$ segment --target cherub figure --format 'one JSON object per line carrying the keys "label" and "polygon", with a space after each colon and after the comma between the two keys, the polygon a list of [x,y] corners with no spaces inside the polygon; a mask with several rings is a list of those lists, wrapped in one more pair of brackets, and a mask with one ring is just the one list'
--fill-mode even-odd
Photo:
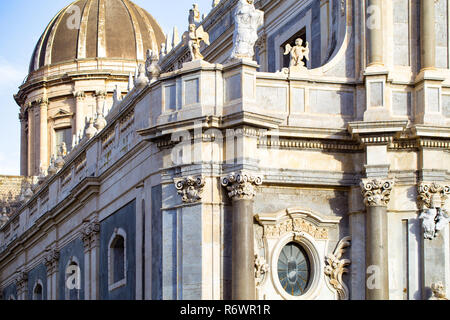
{"label": "cherub figure", "polygon": [[435,220],[437,213],[437,212],[436,208],[430,208],[425,210],[420,214],[419,219],[423,220],[422,224],[423,226],[424,234],[424,238],[430,240],[434,239],[435,235]]}
{"label": "cherub figure", "polygon": [[431,287],[432,293],[432,298],[431,296],[430,300],[448,300],[448,297],[447,299],[446,294],[444,286],[441,281],[436,283],[432,283]]}
{"label": "cherub figure", "polygon": [[305,67],[305,65],[303,61],[304,58],[309,61],[309,44],[310,43],[306,42],[306,47],[303,46],[303,41],[301,38],[297,38],[295,42],[295,46],[293,47],[289,44],[286,45],[284,55],[290,54],[291,56],[290,67]]}
{"label": "cherub figure", "polygon": [[204,31],[203,26],[197,28],[195,24],[189,24],[189,31],[183,35],[183,45],[188,44],[190,50],[192,61],[199,60],[203,60],[203,56],[200,52],[200,45],[202,41],[207,45],[210,45],[209,37],[208,33]]}

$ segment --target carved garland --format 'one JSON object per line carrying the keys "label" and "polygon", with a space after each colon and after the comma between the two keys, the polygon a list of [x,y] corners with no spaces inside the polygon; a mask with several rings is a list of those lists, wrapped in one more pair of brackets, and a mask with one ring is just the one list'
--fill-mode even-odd
{"label": "carved garland", "polygon": [[351,264],[351,261],[348,259],[342,259],[342,256],[345,252],[347,247],[351,246],[351,237],[349,236],[343,238],[338,244],[333,254],[328,254],[326,258],[325,274],[329,277],[330,283],[337,292],[340,300],[348,300],[349,298],[348,289],[342,279],[343,274],[348,272],[347,265]]}
{"label": "carved garland", "polygon": [[298,233],[303,232],[307,233],[316,239],[328,239],[328,230],[325,228],[319,228],[308,222],[300,218],[294,218],[282,222],[276,225],[264,225],[264,233],[266,237],[277,238],[287,233],[292,232]]}
{"label": "carved garland", "polygon": [[203,177],[194,177],[190,176],[182,179],[175,180],[175,186],[178,191],[178,194],[182,195],[182,201],[185,203],[193,203],[198,201],[202,199],[201,193],[202,195],[204,184],[205,186],[205,181]]}

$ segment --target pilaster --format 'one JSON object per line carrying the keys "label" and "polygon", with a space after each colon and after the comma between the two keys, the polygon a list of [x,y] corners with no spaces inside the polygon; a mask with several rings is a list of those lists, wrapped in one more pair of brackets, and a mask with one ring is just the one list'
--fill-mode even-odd
{"label": "pilaster", "polygon": [[47,300],[58,300],[57,293],[58,288],[57,283],[58,275],[57,277],[58,269],[58,265],[60,254],[56,249],[50,249],[46,255],[45,254],[44,263],[47,269]]}
{"label": "pilaster", "polygon": [[85,293],[85,300],[98,300],[100,296],[99,295],[99,242],[100,224],[97,218],[93,218],[95,219],[85,221],[82,228],[81,232],[81,236],[84,246],[84,257]]}
{"label": "pilaster", "polygon": [[232,300],[254,300],[256,292],[254,269],[254,244],[253,221],[254,217],[253,210],[253,200],[256,193],[256,187],[262,184],[262,178],[245,172],[232,173],[222,179],[221,184],[228,190],[228,195],[232,200],[232,212],[233,210],[232,224]]}

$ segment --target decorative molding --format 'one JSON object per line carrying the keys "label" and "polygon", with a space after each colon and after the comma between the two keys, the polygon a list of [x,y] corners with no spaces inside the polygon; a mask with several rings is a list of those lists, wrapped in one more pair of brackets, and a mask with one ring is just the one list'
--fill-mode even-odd
{"label": "decorative molding", "polygon": [[320,228],[305,220],[301,218],[290,218],[274,225],[272,224],[264,224],[264,235],[268,238],[278,238],[282,236],[287,233],[294,232],[298,236],[302,236],[301,234],[302,232],[306,233],[310,235],[314,238],[323,240],[328,239],[328,228]]}
{"label": "decorative molding", "polygon": [[203,188],[205,184],[205,179],[202,177],[194,177],[190,176],[185,178],[179,179],[174,179],[175,186],[178,191],[178,194],[182,195],[182,201],[185,203],[191,203],[198,202],[202,197]]}
{"label": "decorative molding", "polygon": [[256,186],[262,185],[262,178],[259,176],[254,176],[250,174],[243,172],[238,173],[232,173],[225,177],[223,177],[221,183],[223,187],[227,188],[229,197],[234,200],[240,200],[244,199],[248,200],[252,200],[256,194]]}
{"label": "decorative molding", "polygon": [[[419,206],[423,208],[430,208],[441,207],[444,205],[445,201],[450,193],[450,185],[445,185],[443,186],[434,182],[428,183],[421,182],[418,187],[418,196]],[[436,204],[436,201],[441,202]]]}
{"label": "decorative molding", "polygon": [[266,258],[259,256],[261,255],[256,254],[255,257],[255,266],[254,264],[255,270],[255,280],[256,286],[257,286],[261,285],[264,279],[266,274],[268,274],[270,268],[265,259]]}
{"label": "decorative molding", "polygon": [[97,219],[98,218],[96,218],[89,222],[85,222],[81,230],[81,237],[86,251],[90,251],[94,246],[98,245],[99,236],[100,228],[100,224]]}
{"label": "decorative molding", "polygon": [[364,202],[366,206],[387,206],[390,200],[390,194],[394,185],[394,181],[390,180],[376,180],[378,179],[371,180],[367,179],[363,179],[360,185],[363,197],[364,197]]}
{"label": "decorative molding", "polygon": [[351,260],[347,259],[342,259],[342,257],[345,252],[347,247],[351,246],[351,237],[347,236],[342,239],[338,244],[335,250],[332,254],[327,254],[326,259],[325,273],[329,278],[329,282],[337,292],[340,300],[349,300],[349,294],[347,287],[342,279],[343,274],[348,272],[347,266],[351,264]]}
{"label": "decorative molding", "polygon": [[436,283],[432,283],[431,285],[432,295],[429,300],[448,300],[448,298],[446,296],[446,291],[444,286],[442,282],[438,282]]}
{"label": "decorative molding", "polygon": [[26,293],[28,278],[28,273],[23,270],[18,270],[20,271],[17,271],[16,279],[15,280],[17,288],[17,292],[18,296],[23,295],[21,294]]}
{"label": "decorative molding", "polygon": [[303,150],[307,149],[316,150],[330,150],[344,152],[363,152],[364,148],[358,143],[352,141],[348,141],[324,140],[313,140],[308,138],[286,139],[270,139],[266,136],[258,139],[258,147],[270,147],[286,149],[294,149]]}
{"label": "decorative molding", "polygon": [[86,96],[84,91],[74,91],[73,94],[74,98],[78,99],[76,100],[81,100],[85,98]]}
{"label": "decorative molding", "polygon": [[44,263],[47,269],[47,274],[50,275],[56,272],[57,271],[57,267],[60,256],[60,252],[55,249],[51,249],[45,256],[44,259]]}
{"label": "decorative molding", "polygon": [[34,102],[38,105],[43,106],[47,106],[49,103],[49,99],[47,97],[43,97],[38,99]]}

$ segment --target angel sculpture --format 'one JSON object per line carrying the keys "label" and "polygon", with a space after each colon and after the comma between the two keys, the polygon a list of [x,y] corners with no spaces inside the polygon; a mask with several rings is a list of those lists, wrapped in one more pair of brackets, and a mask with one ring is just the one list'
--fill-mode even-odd
{"label": "angel sculpture", "polygon": [[161,69],[159,65],[159,58],[158,53],[152,50],[148,49],[147,51],[146,68],[146,75],[151,81],[152,82],[156,80],[159,76],[161,72]]}
{"label": "angel sculpture", "polygon": [[310,51],[308,42],[306,42],[306,47],[303,46],[303,41],[301,38],[297,38],[295,42],[295,46],[293,47],[289,44],[288,43],[285,47],[285,51],[284,55],[289,55],[287,54],[291,54],[290,67],[305,67],[305,65],[303,61],[304,58],[309,61],[309,55]]}
{"label": "angel sculpture", "polygon": [[437,213],[435,227],[435,233],[436,235],[448,225],[450,221],[450,218],[445,209],[437,208]]}
{"label": "angel sculpture", "polygon": [[193,4],[193,8],[189,10],[189,24],[194,24],[197,26],[200,24],[201,20],[201,15],[199,9],[198,4]]}
{"label": "angel sculpture", "polygon": [[436,225],[435,223],[435,219],[437,215],[437,211],[436,208],[425,209],[420,215],[419,218],[423,220],[422,226],[423,225],[424,234],[424,238],[427,239],[432,240],[435,236],[435,229]]}
{"label": "angel sculpture", "polygon": [[432,283],[431,286],[432,295],[430,299],[428,300],[448,300],[447,296],[446,298],[446,293],[444,285],[443,286],[442,282],[438,282],[436,283]]}
{"label": "angel sculpture", "polygon": [[202,41],[207,45],[210,45],[209,37],[208,33],[204,31],[203,26],[197,28],[195,24],[189,24],[189,30],[183,34],[183,46],[188,44],[190,51],[192,61],[201,60],[205,59],[200,52],[200,45]]}

